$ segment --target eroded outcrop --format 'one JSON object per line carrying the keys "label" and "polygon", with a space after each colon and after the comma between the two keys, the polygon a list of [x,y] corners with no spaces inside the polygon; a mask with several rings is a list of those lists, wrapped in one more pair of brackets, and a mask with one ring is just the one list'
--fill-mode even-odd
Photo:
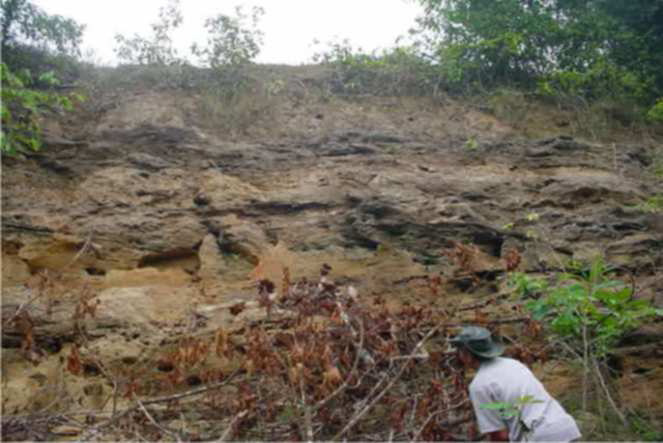
{"label": "eroded outcrop", "polygon": [[[88,318],[89,350],[121,364],[124,359],[142,359],[170,333],[188,328],[198,334],[233,320],[226,307],[240,301],[253,302],[256,266],[277,282],[285,265],[294,276],[314,275],[325,262],[363,291],[398,296],[409,291],[407,282],[433,273],[453,277],[453,265],[443,252],[458,242],[475,245],[479,250],[473,271],[494,278],[504,272],[503,256],[512,248],[521,251],[521,270],[539,272],[558,268],[568,259],[589,259],[600,253],[625,270],[650,279],[663,264],[663,232],[661,214],[646,214],[636,206],[659,189],[641,173],[649,161],[645,147],[609,146],[562,136],[536,141],[513,140],[505,129],[483,133],[476,149],[468,149],[462,140],[462,128],[414,127],[393,125],[377,130],[358,123],[356,128],[301,131],[291,138],[231,142],[191,124],[185,107],[166,106],[162,95],[125,98],[89,123],[83,139],[73,144],[54,141],[35,157],[7,160],[2,175],[3,308],[16,308],[29,299],[22,286],[41,269],[62,272],[73,282],[88,281],[98,301],[98,317]],[[12,356],[3,360],[3,370],[15,375],[30,367],[28,384],[38,393],[47,379],[60,376],[51,359],[32,368],[18,358],[21,332],[3,330],[3,346],[8,345]],[[36,338],[56,337],[60,349],[68,349],[74,331],[70,312],[78,300],[61,303],[51,319],[35,327]],[[77,391],[91,402],[100,395],[97,387],[85,385]],[[13,402],[11,411],[36,406]],[[255,307],[243,315],[264,315]],[[310,117],[299,113],[293,121],[301,122]],[[658,292],[652,297],[661,304]]]}

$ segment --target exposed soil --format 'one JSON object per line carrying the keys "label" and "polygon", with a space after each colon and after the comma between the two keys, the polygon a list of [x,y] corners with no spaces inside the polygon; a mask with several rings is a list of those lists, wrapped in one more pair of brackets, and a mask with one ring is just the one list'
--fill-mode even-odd
{"label": "exposed soil", "polygon": [[[201,312],[206,320],[197,333],[246,318],[229,316],[227,307],[239,301],[253,301],[256,276],[279,282],[285,265],[294,277],[315,276],[325,262],[340,283],[356,285],[360,294],[382,294],[392,303],[431,303],[422,297],[421,279],[431,275],[454,276],[454,265],[443,252],[456,242],[472,244],[480,249],[472,268],[482,281],[477,286],[449,277],[445,287],[446,295],[472,301],[504,289],[504,254],[515,247],[522,255],[521,272],[543,273],[561,269],[569,259],[584,260],[602,254],[626,276],[632,276],[639,294],[663,308],[663,213],[645,212],[638,205],[663,189],[660,180],[647,172],[659,142],[633,138],[626,132],[604,143],[567,135],[558,109],[546,115],[540,108],[537,133],[452,99],[324,96],[311,91],[317,79],[305,70],[290,72],[296,88],[271,98],[237,130],[226,130],[228,111],[206,112],[204,95],[162,90],[108,90],[90,97],[75,116],[48,122],[44,150],[21,159],[5,158],[2,179],[2,305],[25,302],[33,292],[24,285],[45,269],[57,274],[62,292],[53,296],[65,299],[86,281],[100,301],[98,311],[106,326],[88,326],[98,333],[85,347],[120,366],[131,361],[149,359],[169,335],[184,331]],[[71,346],[65,337],[57,351],[45,351],[33,364],[13,345],[6,344],[3,335],[3,414],[26,414],[61,400],[63,408],[100,408],[111,389],[92,373],[80,378],[65,374],[61,360]],[[663,420],[661,397],[642,393],[661,392],[661,346],[637,356],[639,345],[660,342],[660,322],[633,334],[618,382],[622,401]],[[573,370],[537,368],[550,390],[561,395],[578,384]],[[257,309],[243,315],[261,315]]]}

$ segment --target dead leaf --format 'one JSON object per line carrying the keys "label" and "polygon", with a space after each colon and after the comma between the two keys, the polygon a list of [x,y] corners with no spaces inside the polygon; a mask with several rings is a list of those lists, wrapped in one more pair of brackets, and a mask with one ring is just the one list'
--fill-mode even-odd
{"label": "dead leaf", "polygon": [[67,370],[74,375],[79,375],[82,370],[82,365],[78,348],[75,344],[71,349],[69,354],[67,358]]}

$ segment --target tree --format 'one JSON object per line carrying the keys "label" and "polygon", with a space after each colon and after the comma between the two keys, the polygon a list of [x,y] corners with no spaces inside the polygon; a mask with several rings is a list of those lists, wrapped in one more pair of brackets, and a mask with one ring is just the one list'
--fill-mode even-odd
{"label": "tree", "polygon": [[115,34],[115,39],[119,46],[114,49],[119,59],[126,62],[142,65],[178,65],[183,63],[182,59],[178,57],[177,51],[173,45],[171,33],[181,25],[183,18],[180,8],[179,0],[170,0],[166,6],[160,8],[158,21],[151,24],[152,34],[151,38],[146,38],[136,34],[131,39],[119,34]]}
{"label": "tree", "polygon": [[206,20],[205,27],[208,31],[207,46],[201,47],[194,43],[191,48],[192,53],[200,58],[202,62],[213,68],[218,68],[225,65],[239,66],[248,64],[259,54],[263,39],[263,33],[257,27],[259,21],[265,10],[259,7],[254,7],[250,16],[244,13],[240,5],[235,10],[235,16],[220,14]]}
{"label": "tree", "polygon": [[422,1],[425,7],[425,16],[419,21],[424,30],[433,33],[434,37],[429,43],[428,49],[438,58],[451,81],[466,86],[474,82],[479,82],[485,86],[491,86],[496,83],[511,83],[526,84],[534,78],[550,69],[550,45],[543,41],[555,32],[555,23],[548,11],[541,8],[528,8],[519,0],[510,0],[495,2],[482,0],[466,1]]}
{"label": "tree", "polygon": [[70,58],[79,54],[79,48],[84,27],[71,19],[56,15],[50,15],[26,0],[0,0],[2,31],[1,47],[3,59],[1,66],[2,86],[2,104],[1,108],[2,128],[0,135],[0,152],[8,154],[39,149],[41,144],[38,116],[56,108],[70,109],[72,105],[71,99],[52,91],[52,87],[59,83],[54,73],[48,70],[58,57]]}
{"label": "tree", "polygon": [[57,15],[50,15],[27,0],[0,0],[0,6],[2,30],[1,46],[4,62],[8,62],[7,55],[13,53],[12,49],[28,46],[54,53],[72,56],[80,55],[80,44],[85,26],[78,23],[72,19]]}
{"label": "tree", "polygon": [[419,21],[421,34],[428,37],[425,47],[437,60],[452,84],[458,87],[509,85],[531,87],[544,84],[550,92],[568,89],[575,94],[596,97],[607,93],[634,97],[640,101],[651,103],[663,92],[663,72],[660,68],[663,58],[663,0],[608,0],[419,0],[424,7],[424,14]]}
{"label": "tree", "polygon": [[52,72],[40,75],[35,81],[27,69],[14,74],[3,62],[0,66],[2,78],[2,104],[1,108],[2,128],[0,135],[0,152],[11,155],[28,150],[36,151],[41,147],[40,128],[37,117],[49,109],[60,108],[71,111],[72,105],[72,100],[66,96],[33,88],[35,82],[39,82],[42,85],[56,85],[60,83]]}
{"label": "tree", "polygon": [[244,12],[240,5],[235,10],[235,16],[222,14],[209,18],[205,22],[205,27],[208,33],[206,45],[202,47],[195,43],[191,45],[191,51],[193,55],[198,57],[201,63],[212,68],[214,86],[211,94],[227,102],[231,102],[237,99],[250,88],[251,82],[246,73],[246,67],[250,65],[259,53],[263,40],[263,33],[258,28],[258,23],[265,10],[259,7],[254,7],[249,15]]}

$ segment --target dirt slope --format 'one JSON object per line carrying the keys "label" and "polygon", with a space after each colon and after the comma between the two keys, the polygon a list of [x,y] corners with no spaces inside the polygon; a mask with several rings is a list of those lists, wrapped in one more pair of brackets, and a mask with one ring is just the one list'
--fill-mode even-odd
{"label": "dirt slope", "polygon": [[[239,131],[225,130],[226,109],[216,121],[200,109],[204,96],[179,92],[117,89],[94,95],[74,117],[49,122],[44,150],[23,159],[4,159],[2,179],[2,267],[3,303],[24,301],[31,293],[22,286],[42,270],[59,271],[63,289],[87,280],[100,299],[99,313],[110,326],[89,345],[118,362],[144,357],[170,332],[188,323],[197,310],[253,298],[252,280],[259,274],[280,281],[282,264],[296,277],[316,274],[322,263],[330,264],[335,275],[367,294],[380,292],[398,300],[418,298],[411,282],[430,274],[453,275],[454,268],[442,251],[457,242],[474,244],[482,251],[474,271],[495,281],[470,289],[462,282],[448,282],[447,293],[469,298],[499,290],[505,252],[514,247],[523,254],[522,272],[543,272],[561,268],[568,259],[588,259],[600,254],[636,277],[643,294],[663,307],[663,214],[643,211],[637,206],[661,189],[661,183],[646,173],[652,161],[651,142],[600,143],[567,136],[552,121],[545,137],[524,138],[521,131],[487,113],[449,99],[440,104],[426,99],[381,97],[320,97],[295,92],[275,99]],[[62,352],[46,352],[38,364],[27,363],[17,348],[3,346],[3,413],[15,414],[37,409],[50,401],[39,394],[59,377],[59,357],[68,347],[65,339]],[[624,386],[635,376],[641,389],[657,389],[662,380],[657,359],[634,359],[625,369]],[[90,408],[109,387],[92,380],[67,380],[72,401]],[[224,310],[209,308],[206,328],[232,321]],[[634,395],[627,400],[663,413],[661,400]],[[656,327],[643,341],[660,333]]]}

